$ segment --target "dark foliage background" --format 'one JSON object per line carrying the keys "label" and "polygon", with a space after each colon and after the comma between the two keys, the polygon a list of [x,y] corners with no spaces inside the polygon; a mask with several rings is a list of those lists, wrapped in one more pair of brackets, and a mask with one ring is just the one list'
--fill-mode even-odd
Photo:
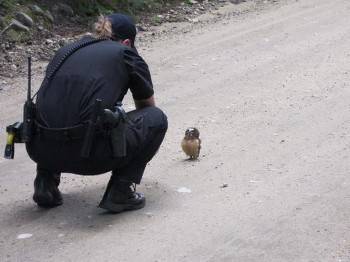
{"label": "dark foliage background", "polygon": [[61,3],[67,4],[72,7],[76,14],[82,16],[93,16],[97,15],[101,13],[110,13],[116,11],[120,11],[128,13],[132,15],[136,15],[142,11],[161,9],[165,4],[170,3],[179,2],[176,0],[55,0],[57,1],[49,0],[0,0],[0,11],[1,15],[3,15],[10,10],[15,8],[17,4],[22,5],[38,4],[49,9],[54,5]]}

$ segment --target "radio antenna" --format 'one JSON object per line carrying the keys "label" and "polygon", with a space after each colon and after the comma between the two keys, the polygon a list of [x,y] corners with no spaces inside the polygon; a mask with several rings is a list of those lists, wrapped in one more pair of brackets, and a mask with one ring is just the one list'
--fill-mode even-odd
{"label": "radio antenna", "polygon": [[30,101],[32,99],[31,96],[31,58],[29,55],[28,60],[28,82],[27,97],[27,101]]}

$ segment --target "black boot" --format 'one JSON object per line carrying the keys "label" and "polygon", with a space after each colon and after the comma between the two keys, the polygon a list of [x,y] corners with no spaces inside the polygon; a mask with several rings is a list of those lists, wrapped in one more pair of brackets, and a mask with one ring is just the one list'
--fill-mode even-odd
{"label": "black boot", "polygon": [[57,206],[62,205],[63,201],[62,196],[58,188],[60,181],[60,173],[54,173],[47,170],[42,169],[38,168],[37,171],[37,175],[34,181],[34,192],[33,199],[37,204],[38,206],[46,208],[56,207]]}
{"label": "black boot", "polygon": [[99,207],[107,210],[113,213],[119,213],[124,211],[140,209],[145,206],[145,198],[143,194],[136,192],[136,186],[134,183],[127,181],[123,181],[118,178],[112,176],[109,182],[105,193],[99,205]]}

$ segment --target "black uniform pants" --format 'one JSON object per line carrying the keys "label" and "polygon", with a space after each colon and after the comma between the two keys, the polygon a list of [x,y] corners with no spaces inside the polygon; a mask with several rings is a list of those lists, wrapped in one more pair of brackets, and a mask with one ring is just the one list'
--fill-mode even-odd
{"label": "black uniform pants", "polygon": [[114,158],[111,145],[110,138],[104,135],[96,135],[92,147],[90,157],[87,159],[81,157],[82,139],[59,141],[53,139],[49,139],[37,134],[33,138],[27,146],[28,155],[37,163],[37,170],[38,174],[55,174],[63,172],[85,175],[98,175],[109,171],[113,171],[113,175],[125,180],[139,184],[141,180],[146,166],[156,153],[160,146],[163,140],[168,127],[166,115],[157,107],[146,107],[142,109],[129,112],[127,114],[130,121],[127,125],[126,132],[127,153],[125,157]]}

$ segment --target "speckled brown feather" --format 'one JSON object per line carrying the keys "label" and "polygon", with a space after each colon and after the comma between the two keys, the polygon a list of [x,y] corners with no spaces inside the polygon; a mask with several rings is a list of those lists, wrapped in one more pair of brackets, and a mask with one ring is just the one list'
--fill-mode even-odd
{"label": "speckled brown feather", "polygon": [[187,140],[183,139],[181,145],[184,152],[192,159],[197,159],[199,156],[200,151],[201,147],[201,140],[199,139],[195,139]]}

